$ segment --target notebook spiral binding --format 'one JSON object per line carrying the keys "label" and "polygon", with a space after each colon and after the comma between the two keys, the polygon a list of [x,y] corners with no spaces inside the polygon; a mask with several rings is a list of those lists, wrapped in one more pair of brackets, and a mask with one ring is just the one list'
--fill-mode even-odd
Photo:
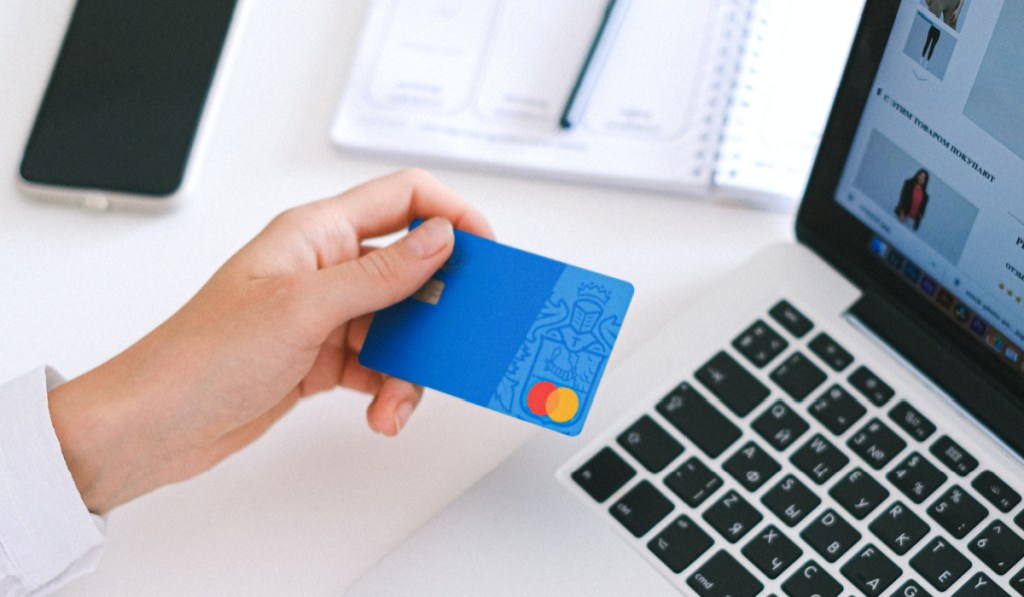
{"label": "notebook spiral binding", "polygon": [[710,85],[713,92],[708,99],[707,112],[704,123],[706,132],[700,136],[705,146],[715,148],[709,155],[698,155],[703,168],[714,169],[720,158],[720,151],[726,135],[726,120],[735,100],[735,92],[743,65],[741,59],[748,50],[754,17],[756,0],[729,0],[722,7],[726,14],[716,38],[718,46],[715,50],[717,62],[713,70],[715,81]]}

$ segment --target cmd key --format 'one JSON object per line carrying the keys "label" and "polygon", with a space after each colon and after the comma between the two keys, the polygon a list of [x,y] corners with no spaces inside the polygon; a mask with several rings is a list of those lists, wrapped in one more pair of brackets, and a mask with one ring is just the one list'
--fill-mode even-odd
{"label": "cmd key", "polygon": [[762,591],[763,585],[729,554],[724,551],[719,551],[703,564],[687,580],[687,584],[702,597],[716,597],[720,596],[741,597],[754,597]]}

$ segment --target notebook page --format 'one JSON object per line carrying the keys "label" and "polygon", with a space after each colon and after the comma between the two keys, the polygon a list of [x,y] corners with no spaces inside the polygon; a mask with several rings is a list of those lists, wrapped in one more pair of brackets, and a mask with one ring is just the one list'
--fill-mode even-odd
{"label": "notebook page", "polygon": [[841,2],[822,2],[818,0],[758,0],[753,13],[731,107],[728,114],[715,176],[716,193],[728,197],[789,209],[795,206],[802,194],[863,7],[863,0],[845,0]]}
{"label": "notebook page", "polygon": [[711,3],[700,0],[633,0],[581,123],[567,131],[559,127],[559,118],[600,22],[606,2],[590,0],[375,0],[370,9],[348,86],[340,102],[331,131],[333,140],[341,147],[536,174],[550,177],[708,195],[726,101],[740,48],[738,37],[721,34],[739,21],[750,0]]}

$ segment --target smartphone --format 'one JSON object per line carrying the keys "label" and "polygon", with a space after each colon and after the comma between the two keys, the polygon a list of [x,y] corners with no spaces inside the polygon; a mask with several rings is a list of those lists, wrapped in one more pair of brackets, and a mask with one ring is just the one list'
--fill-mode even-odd
{"label": "smartphone", "polygon": [[78,0],[37,114],[19,167],[20,186],[32,197],[73,203],[95,208],[122,207],[167,208],[187,193],[215,99],[215,80],[224,78],[217,68],[226,49],[238,0]]}

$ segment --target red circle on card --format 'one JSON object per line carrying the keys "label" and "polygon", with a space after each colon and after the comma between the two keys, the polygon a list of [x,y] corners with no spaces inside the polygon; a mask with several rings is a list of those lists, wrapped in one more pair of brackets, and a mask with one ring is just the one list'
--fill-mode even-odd
{"label": "red circle on card", "polygon": [[542,381],[535,384],[529,391],[527,397],[527,405],[530,411],[534,414],[541,417],[547,416],[548,413],[547,406],[548,397],[557,389],[556,385],[548,381]]}

